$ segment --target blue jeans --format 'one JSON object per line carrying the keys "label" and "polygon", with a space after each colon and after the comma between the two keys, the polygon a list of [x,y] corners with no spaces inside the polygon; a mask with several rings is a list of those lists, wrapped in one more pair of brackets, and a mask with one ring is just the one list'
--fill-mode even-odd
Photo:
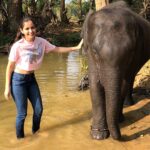
{"label": "blue jeans", "polygon": [[17,108],[16,127],[16,132],[17,138],[23,138],[24,136],[24,122],[27,115],[27,112],[28,98],[31,103],[33,108],[33,119],[32,132],[35,133],[40,127],[40,123],[43,110],[42,102],[40,92],[34,73],[28,74],[21,74],[14,72],[12,73],[11,88],[11,93]]}

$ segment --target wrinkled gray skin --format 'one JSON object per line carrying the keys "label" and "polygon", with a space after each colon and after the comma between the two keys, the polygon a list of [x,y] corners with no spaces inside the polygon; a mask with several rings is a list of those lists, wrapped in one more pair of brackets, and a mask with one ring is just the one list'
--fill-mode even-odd
{"label": "wrinkled gray skin", "polygon": [[133,84],[135,76],[139,70],[149,58],[150,54],[150,24],[144,19],[130,10],[123,1],[119,1],[111,4],[96,12],[89,12],[83,25],[82,33],[82,37],[84,41],[83,49],[87,52],[88,60],[89,72],[88,72],[90,84],[90,89],[92,105],[92,110],[93,114],[92,121],[91,134],[92,138],[97,139],[103,139],[108,138],[110,134],[113,139],[119,140],[121,137],[119,126],[119,121],[123,120],[123,113],[122,113],[124,98],[125,100],[126,95],[128,99],[132,99],[131,95],[132,91]]}

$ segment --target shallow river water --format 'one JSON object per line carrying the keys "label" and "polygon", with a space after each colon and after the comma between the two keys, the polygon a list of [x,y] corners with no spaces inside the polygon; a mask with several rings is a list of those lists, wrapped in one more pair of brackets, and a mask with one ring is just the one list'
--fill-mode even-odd
{"label": "shallow river water", "polygon": [[32,124],[32,109],[30,103],[28,105],[28,114],[25,123],[25,138],[21,140],[16,140],[15,129],[15,125],[16,109],[13,100],[6,101],[3,96],[4,88],[5,73],[7,62],[7,55],[0,55],[0,123],[0,150],[129,150],[133,149],[140,150],[150,150],[150,134],[149,136],[150,119],[149,115],[138,114],[138,116],[133,118],[134,112],[137,114],[136,110],[144,109],[149,110],[150,106],[149,105],[150,100],[146,99],[129,108],[126,108],[125,111],[127,118],[131,119],[130,122],[126,122],[121,129],[122,133],[125,137],[126,141],[122,142],[114,141],[111,137],[106,140],[98,141],[92,140],[89,134],[92,113],[91,112],[91,105],[89,91],[79,92],[77,89],[78,84],[82,75],[81,64],[82,59],[78,52],[72,52],[68,54],[50,54],[45,56],[42,67],[35,74],[40,87],[43,103],[44,110],[41,122],[41,128],[39,132],[32,136],[31,130]]}

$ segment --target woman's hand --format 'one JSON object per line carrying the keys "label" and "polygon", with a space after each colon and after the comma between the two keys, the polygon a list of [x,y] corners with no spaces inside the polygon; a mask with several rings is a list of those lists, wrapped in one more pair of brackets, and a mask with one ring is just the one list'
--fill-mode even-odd
{"label": "woman's hand", "polygon": [[11,61],[8,61],[7,67],[6,70],[6,77],[5,88],[4,95],[7,101],[10,97],[11,93],[10,90],[11,92],[10,88],[11,76],[13,71],[15,67],[15,62]]}
{"label": "woman's hand", "polygon": [[83,38],[78,45],[77,44],[76,49],[81,49],[83,42]]}
{"label": "woman's hand", "polygon": [[6,100],[9,100],[10,98],[10,94],[11,96],[10,92],[10,88],[5,88],[4,95]]}

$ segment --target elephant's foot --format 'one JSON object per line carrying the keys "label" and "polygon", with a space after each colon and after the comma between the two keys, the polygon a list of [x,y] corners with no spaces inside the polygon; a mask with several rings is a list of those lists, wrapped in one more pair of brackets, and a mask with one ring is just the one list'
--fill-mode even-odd
{"label": "elephant's foot", "polygon": [[111,135],[110,134],[108,129],[100,129],[91,127],[91,132],[90,133],[92,138],[98,140],[102,140],[107,138]]}
{"label": "elephant's foot", "polygon": [[121,138],[121,134],[119,128],[115,128],[113,126],[110,130],[111,137],[116,140],[120,140]]}

